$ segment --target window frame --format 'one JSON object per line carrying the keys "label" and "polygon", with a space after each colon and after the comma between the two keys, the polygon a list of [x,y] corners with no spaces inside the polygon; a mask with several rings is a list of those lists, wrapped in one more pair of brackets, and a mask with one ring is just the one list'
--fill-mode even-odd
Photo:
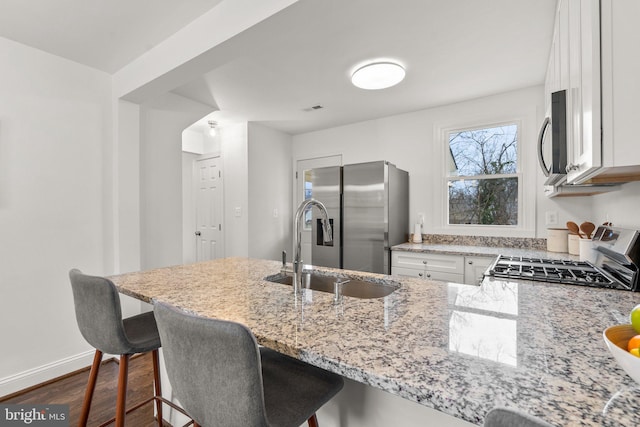
{"label": "window frame", "polygon": [[[524,117],[510,117],[496,118],[455,123],[444,126],[436,126],[436,139],[439,146],[440,170],[440,179],[435,180],[437,186],[435,193],[442,204],[440,217],[434,224],[436,233],[459,235],[525,237],[535,237],[535,196],[533,179],[527,175],[534,174],[534,170],[528,163],[527,157],[536,154],[527,152],[528,145],[535,143],[531,139],[530,131]],[[450,133],[496,127],[516,124],[518,133],[517,150],[517,165],[515,173],[494,175],[479,175],[459,177],[450,175],[447,166],[450,155],[449,138]],[[449,224],[449,192],[448,183],[452,181],[478,179],[492,179],[514,177],[518,178],[518,223],[514,225],[461,224]]]}
{"label": "window frame", "polygon": [[[506,126],[516,126],[517,143],[516,144],[516,172],[507,174],[491,174],[471,175],[457,176],[449,175],[449,171],[445,171],[445,193],[446,200],[445,204],[446,210],[445,221],[448,226],[458,226],[466,228],[473,226],[484,227],[518,228],[521,224],[522,216],[522,185],[521,150],[520,146],[521,132],[521,123],[515,120],[513,121],[501,122],[477,126],[469,126],[462,128],[455,128],[447,130],[444,135],[446,147],[445,154],[450,152],[450,135],[454,133],[495,128]],[[517,196],[518,201],[517,208],[517,222],[515,225],[503,224],[451,224],[449,221],[450,217],[449,182],[456,181],[477,181],[491,179],[500,179],[503,178],[517,178],[518,189]]]}

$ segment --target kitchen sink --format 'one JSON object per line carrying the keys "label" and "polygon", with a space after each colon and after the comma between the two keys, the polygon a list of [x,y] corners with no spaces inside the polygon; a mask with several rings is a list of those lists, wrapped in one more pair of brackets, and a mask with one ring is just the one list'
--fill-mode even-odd
{"label": "kitchen sink", "polygon": [[[334,294],[334,286],[337,281],[341,282],[342,292],[342,296],[347,296],[364,299],[377,298],[388,296],[401,286],[397,283],[392,282],[380,283],[359,279],[323,275],[315,273],[302,273],[302,287],[318,291],[330,293]],[[265,277],[266,281],[288,285],[292,285],[293,281],[293,275],[280,273],[275,275]]]}

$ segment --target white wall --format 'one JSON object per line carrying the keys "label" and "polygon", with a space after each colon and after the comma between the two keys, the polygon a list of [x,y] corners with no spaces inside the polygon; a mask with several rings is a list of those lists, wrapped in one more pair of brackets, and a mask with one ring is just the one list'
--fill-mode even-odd
{"label": "white wall", "polygon": [[530,230],[526,230],[524,235],[546,237],[543,211],[550,209],[558,212],[562,223],[575,216],[591,212],[591,202],[588,198],[568,200],[547,200],[542,193],[542,174],[537,166],[536,141],[538,126],[542,121],[543,107],[543,86],[538,86],[441,107],[439,107],[293,136],[293,159],[301,159],[341,153],[345,164],[379,160],[387,160],[410,173],[410,223],[416,222],[418,212],[426,213],[423,233],[443,233],[441,226],[444,198],[438,195],[438,186],[442,185],[441,164],[438,129],[471,123],[493,122],[516,118],[523,119],[522,135],[520,139],[521,157],[525,167],[525,180],[531,179],[532,191],[524,196],[528,198],[527,214],[532,218]]}
{"label": "white wall", "polygon": [[640,229],[640,182],[631,182],[623,185],[620,190],[599,195],[592,198],[593,206],[593,214],[590,219],[593,223],[600,224],[606,221],[611,221],[614,225],[627,228]]}
{"label": "white wall", "polygon": [[182,151],[191,153],[200,154],[204,153],[204,136],[202,132],[190,129],[185,129],[182,133]]}
{"label": "white wall", "polygon": [[225,253],[227,257],[234,256],[248,256],[248,241],[249,237],[248,226],[249,209],[248,196],[248,135],[246,122],[240,124],[226,125],[220,128],[219,136],[221,143],[220,147],[223,164],[224,195],[225,245]]}
{"label": "white wall", "polygon": [[292,245],[292,223],[291,200],[293,171],[291,153],[291,136],[256,123],[249,123],[248,130],[249,213],[249,256],[255,258],[280,260],[282,251],[290,252]]}
{"label": "white wall", "polygon": [[173,94],[166,95],[141,107],[140,168],[141,242],[141,268],[146,269],[181,264],[183,257],[183,224],[182,179],[183,175],[182,152],[182,131],[196,120],[211,112],[209,107]]}
{"label": "white wall", "polygon": [[140,109],[138,105],[119,100],[114,100],[114,124],[116,139],[112,144],[104,144],[114,147],[115,153],[111,167],[112,173],[107,179],[108,182],[115,182],[116,193],[108,195],[112,197],[111,212],[115,222],[114,231],[114,264],[107,266],[108,273],[136,271],[140,269],[140,241],[141,237],[140,222]]}
{"label": "white wall", "polygon": [[90,363],[90,359],[83,359],[83,354],[90,349],[77,330],[68,275],[69,268],[77,267],[89,273],[102,274],[105,269],[105,215],[110,215],[105,203],[104,177],[110,175],[105,165],[103,149],[111,129],[111,78],[103,73],[13,42],[0,38],[0,153],[0,333],[3,342],[0,363],[0,395],[15,391],[14,387],[24,387],[43,380],[40,376],[46,365],[59,375]]}

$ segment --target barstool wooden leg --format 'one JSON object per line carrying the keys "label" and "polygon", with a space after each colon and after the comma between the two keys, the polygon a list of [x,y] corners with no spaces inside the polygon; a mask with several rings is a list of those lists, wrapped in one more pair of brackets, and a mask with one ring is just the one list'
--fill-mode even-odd
{"label": "barstool wooden leg", "polygon": [[315,412],[308,420],[308,426],[311,427],[318,427],[318,422]]}
{"label": "barstool wooden leg", "polygon": [[126,402],[128,370],[128,364],[130,355],[126,354],[120,356],[120,360],[117,398],[116,403],[116,410],[115,427],[124,427],[125,423]]}
{"label": "barstool wooden leg", "polygon": [[95,389],[96,383],[97,378],[103,354],[101,351],[97,350],[95,351],[93,363],[91,368],[88,382],[87,387],[84,398],[83,404],[79,421],[79,427],[86,427],[88,419],[91,406],[92,398]]}
{"label": "barstool wooden leg", "polygon": [[[161,384],[160,380],[159,357],[159,352],[157,349],[152,351],[153,368],[154,372],[154,377],[155,395],[162,398]],[[160,399],[156,399],[156,404],[157,418],[159,427],[163,427],[162,405],[162,401]]]}

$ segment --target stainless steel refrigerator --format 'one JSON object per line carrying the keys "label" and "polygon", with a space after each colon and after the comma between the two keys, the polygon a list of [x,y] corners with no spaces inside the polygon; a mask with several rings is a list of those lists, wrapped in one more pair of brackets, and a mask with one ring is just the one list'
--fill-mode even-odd
{"label": "stainless steel refrigerator", "polygon": [[314,209],[312,221],[312,256],[311,263],[315,265],[386,274],[390,274],[390,247],[407,241],[409,232],[409,190],[408,173],[385,161],[377,161],[336,167],[317,168],[311,171],[311,196],[326,205],[333,228],[333,242],[329,244],[324,243],[319,214]]}

